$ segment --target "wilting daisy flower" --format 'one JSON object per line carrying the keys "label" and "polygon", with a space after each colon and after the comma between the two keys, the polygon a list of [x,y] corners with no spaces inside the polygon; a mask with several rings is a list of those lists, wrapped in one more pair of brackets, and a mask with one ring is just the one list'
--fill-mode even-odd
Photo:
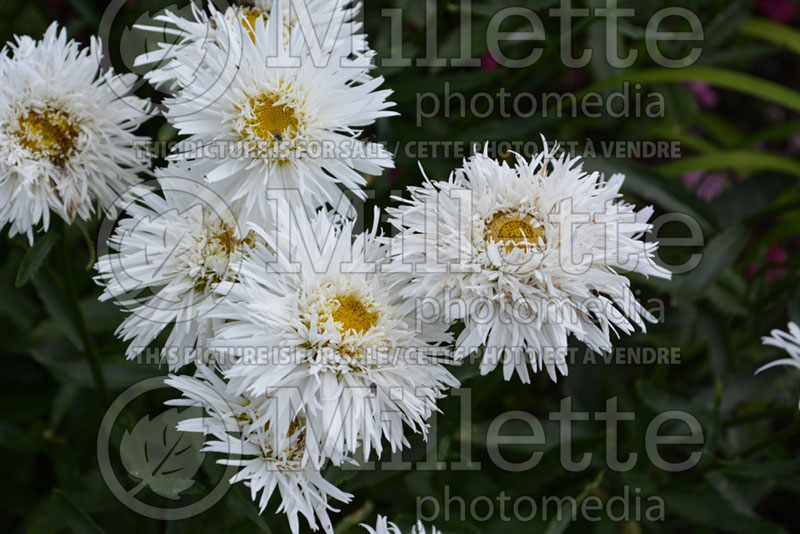
{"label": "wilting daisy flower", "polygon": [[[232,201],[243,200],[248,211],[256,210],[265,215],[269,209],[264,189],[301,191],[303,202],[312,207],[328,203],[340,207],[341,193],[339,187],[359,191],[366,182],[361,173],[376,175],[393,165],[391,156],[381,145],[359,140],[362,128],[394,113],[387,110],[394,104],[386,101],[391,91],[378,90],[384,79],[368,76],[374,52],[353,54],[350,45],[341,41],[332,42],[330,51],[321,58],[313,56],[299,27],[292,29],[287,44],[280,37],[284,27],[281,3],[275,3],[267,20],[257,17],[252,28],[254,39],[242,39],[240,57],[232,61],[229,48],[206,46],[206,62],[210,68],[197,71],[194,82],[165,102],[167,119],[187,138],[176,158],[192,159],[203,168],[209,181],[219,183],[224,196]],[[235,31],[225,17],[217,17],[218,30],[229,34]]]}
{"label": "wilting daisy flower", "polygon": [[[172,92],[193,83],[198,69],[207,68],[206,56],[208,47],[217,47],[227,51],[231,60],[239,59],[243,39],[255,39],[255,24],[257,19],[268,20],[275,0],[256,0],[252,2],[242,2],[223,11],[217,10],[213,3],[209,3],[207,12],[194,3],[190,4],[191,13],[189,19],[169,10],[154,17],[154,24],[137,26],[141,30],[158,33],[166,37],[165,41],[158,44],[158,48],[141,55],[135,61],[135,66],[148,66],[152,69],[145,73],[145,78],[153,84],[166,91]],[[366,52],[368,48],[365,35],[361,31],[361,24],[354,20],[358,10],[351,0],[334,1],[326,0],[281,0],[283,17],[283,42],[288,46],[292,31],[298,28],[303,32],[310,45],[321,54],[330,49],[334,41],[350,48],[351,54],[356,55]]]}
{"label": "wilting daisy flower", "polygon": [[291,415],[302,408],[321,450],[334,460],[353,452],[361,445],[366,459],[372,447],[380,454],[384,436],[394,451],[405,444],[403,424],[416,432],[427,434],[426,422],[446,388],[457,386],[458,382],[440,362],[446,355],[439,345],[450,340],[443,327],[418,328],[412,315],[403,310],[397,292],[375,271],[385,252],[376,240],[375,229],[352,237],[353,221],[336,220],[323,211],[311,221],[298,220],[296,224],[279,226],[280,232],[263,235],[268,248],[276,252],[271,263],[246,259],[239,283],[234,286],[216,314],[228,320],[220,325],[210,346],[228,361],[236,361],[226,373],[234,392],[273,397]]}
{"label": "wilting daisy flower", "polygon": [[780,348],[788,352],[790,357],[776,360],[763,366],[756,371],[758,373],[767,369],[779,366],[790,366],[800,370],[800,327],[794,322],[788,323],[788,332],[775,329],[771,331],[771,335],[762,338],[763,344]]}
{"label": "wilting daisy flower", "polygon": [[25,233],[32,242],[34,227],[40,224],[46,230],[50,223],[50,211],[70,222],[75,218],[88,219],[93,212],[95,200],[103,208],[108,208],[120,193],[137,181],[137,173],[147,169],[149,158],[143,144],[144,139],[132,134],[148,116],[148,104],[127,92],[131,75],[115,75],[111,70],[103,72],[100,68],[102,49],[99,40],[93,37],[89,48],[81,49],[76,42],[67,40],[66,31],[53,22],[39,42],[27,36],[19,37],[0,52],[0,201],[0,226],[10,222],[10,235]]}
{"label": "wilting daisy flower", "polygon": [[285,432],[277,433],[275,424],[271,424],[272,414],[269,399],[229,393],[226,383],[207,367],[199,365],[195,377],[183,376],[171,376],[166,383],[182,392],[186,398],[170,401],[171,405],[200,407],[206,412],[204,417],[182,421],[177,428],[181,431],[203,433],[209,437],[202,450],[226,456],[219,463],[242,468],[231,478],[230,483],[242,482],[250,488],[251,497],[263,512],[276,489],[282,502],[278,510],[287,515],[293,534],[299,533],[299,516],[303,516],[314,531],[319,525],[329,534],[334,531],[327,512],[337,510],[327,503],[330,498],[347,503],[353,496],[341,491],[325,479],[320,472],[324,460],[306,446],[306,426],[300,413]]}
{"label": "wilting daisy flower", "polygon": [[205,186],[195,170],[182,165],[173,165],[157,171],[159,191],[143,188],[125,208],[125,212],[108,241],[111,252],[99,258],[96,267],[99,273],[97,280],[105,289],[99,300],[113,299],[130,314],[118,328],[117,334],[130,344],[125,354],[132,359],[148,346],[165,328],[172,327],[162,354],[168,360],[170,369],[176,369],[196,358],[196,351],[213,332],[214,321],[209,314],[225,296],[216,290],[221,282],[230,282],[236,279],[242,261],[256,241],[256,234],[245,229],[237,217],[238,212],[236,204],[230,206],[213,190]]}
{"label": "wilting daisy flower", "polygon": [[506,381],[516,372],[525,383],[530,380],[528,365],[535,371],[545,368],[554,381],[557,370],[566,375],[567,338],[570,333],[596,351],[610,351],[610,331],[629,333],[655,319],[635,299],[623,270],[667,278],[669,273],[652,262],[657,245],[640,239],[651,229],[647,222],[653,211],[648,207],[638,212],[620,199],[621,174],[605,180],[597,173],[585,173],[577,160],[544,152],[528,162],[519,157],[513,166],[477,154],[446,180],[411,188],[411,197],[402,207],[389,210],[392,224],[400,231],[392,246],[392,270],[401,274],[407,283],[400,293],[415,303],[425,317],[441,316],[448,321],[463,320],[465,328],[456,341],[460,358],[485,347],[480,371],[485,374],[494,369],[501,360]]}
{"label": "wilting daisy flower", "polygon": [[[379,515],[377,521],[375,528],[364,524],[361,525],[367,530],[369,534],[402,534],[402,532],[396,524],[389,522],[387,518]],[[410,534],[426,534],[426,530],[422,523],[419,522],[411,529]],[[441,532],[434,527],[431,527],[431,534],[441,534]]]}

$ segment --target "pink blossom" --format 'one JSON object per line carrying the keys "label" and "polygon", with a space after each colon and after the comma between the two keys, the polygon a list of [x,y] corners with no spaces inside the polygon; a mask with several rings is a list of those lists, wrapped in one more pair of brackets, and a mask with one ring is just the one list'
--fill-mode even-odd
{"label": "pink blossom", "polygon": [[778,244],[772,244],[768,249],[766,254],[766,258],[767,262],[775,264],[783,264],[789,259],[789,255],[787,251],[782,247]]}
{"label": "pink blossom", "polygon": [[685,83],[693,94],[696,100],[701,107],[705,109],[710,109],[716,107],[719,99],[718,95],[708,83],[696,81],[693,81]]}
{"label": "pink blossom", "polygon": [[794,21],[797,16],[797,8],[796,3],[792,0],[759,0],[756,10],[761,15],[778,22],[786,23]]}
{"label": "pink blossom", "polygon": [[697,196],[707,201],[713,200],[723,192],[727,184],[727,178],[725,174],[721,173],[713,173],[708,175],[702,183],[696,190]]}
{"label": "pink blossom", "polygon": [[687,189],[693,190],[700,182],[704,176],[703,171],[692,171],[685,174],[681,177],[681,181]]}
{"label": "pink blossom", "polygon": [[494,71],[500,67],[498,63],[489,51],[486,51],[481,57],[481,69],[485,71]]}

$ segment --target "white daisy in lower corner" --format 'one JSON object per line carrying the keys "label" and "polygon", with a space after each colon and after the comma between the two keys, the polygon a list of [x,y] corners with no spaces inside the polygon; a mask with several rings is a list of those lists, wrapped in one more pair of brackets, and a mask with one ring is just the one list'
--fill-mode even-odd
{"label": "white daisy in lower corner", "polygon": [[[403,534],[402,530],[394,523],[390,522],[385,516],[378,515],[377,522],[374,528],[368,525],[363,524],[360,526],[363,526],[369,534]],[[427,532],[425,527],[422,522],[418,522],[411,530],[408,534],[426,534]],[[434,527],[431,527],[430,534],[441,534],[441,532]]]}
{"label": "white daisy in lower corner", "polygon": [[459,382],[443,365],[450,353],[444,345],[451,339],[440,325],[422,329],[403,309],[398,293],[377,271],[377,265],[384,260],[384,250],[375,238],[376,229],[352,236],[353,221],[335,219],[327,212],[263,238],[276,253],[273,264],[251,257],[245,261],[240,283],[235,284],[215,315],[228,320],[220,326],[210,345],[213,350],[223,352],[225,361],[240,357],[226,373],[234,392],[275,397],[290,414],[301,408],[306,413],[309,427],[325,455],[334,459],[352,454],[362,445],[365,459],[373,448],[380,455],[384,438],[394,451],[407,444],[404,427],[427,436],[427,420],[436,408],[436,401]]}
{"label": "white daisy in lower corner", "polygon": [[[364,197],[365,175],[379,175],[393,164],[392,155],[382,145],[361,139],[363,129],[380,118],[395,115],[390,109],[394,104],[386,100],[392,91],[379,89],[384,79],[369,76],[374,52],[353,53],[352,46],[337,40],[322,58],[314,58],[301,27],[291,28],[287,41],[281,40],[285,7],[276,1],[268,18],[258,17],[252,22],[253,39],[243,39],[234,58],[228,48],[213,45],[206,48],[208,68],[197,71],[193,82],[164,102],[166,119],[186,138],[171,157],[190,160],[203,168],[210,182],[218,182],[227,199],[244,202],[246,209],[266,214],[269,208],[264,189],[300,191],[303,202],[314,208],[328,203],[338,206],[342,197],[340,187]],[[233,23],[224,17],[217,17],[218,32]],[[228,28],[226,34],[236,33],[234,28]]]}
{"label": "white daisy in lower corner", "polygon": [[464,328],[457,340],[458,357],[465,357],[484,349],[480,370],[484,375],[501,363],[506,381],[516,372],[524,383],[530,381],[529,370],[545,369],[554,381],[558,372],[566,375],[567,336],[572,335],[596,351],[611,351],[611,332],[628,334],[655,318],[638,303],[622,270],[665,278],[671,275],[652,261],[658,245],[641,239],[652,228],[647,222],[653,211],[650,207],[637,212],[632,205],[620,201],[620,188],[625,177],[617,174],[605,181],[600,174],[583,172],[578,160],[545,151],[528,162],[518,156],[513,166],[479,154],[470,159],[447,180],[410,188],[410,198],[399,207],[388,210],[398,234],[392,242],[392,268],[405,283],[400,292],[429,317],[436,310],[445,321],[464,321]]}
{"label": "white daisy in lower corner", "polygon": [[775,367],[782,366],[787,366],[800,370],[800,327],[794,322],[788,323],[788,331],[784,331],[776,329],[771,331],[770,336],[766,336],[762,338],[762,344],[776,347],[784,350],[789,354],[789,358],[781,358],[764,365],[755,372],[760,373],[765,370]]}
{"label": "white daisy in lower corner", "polygon": [[183,393],[185,398],[169,401],[169,405],[201,407],[205,412],[204,417],[182,421],[178,426],[179,431],[201,433],[208,436],[203,451],[224,455],[220,463],[241,468],[230,480],[232,484],[241,482],[249,487],[252,498],[263,512],[276,490],[280,500],[278,511],[286,514],[293,534],[300,532],[300,516],[304,517],[314,532],[320,527],[328,534],[332,534],[333,528],[328,513],[339,511],[328,503],[329,499],[347,503],[352,497],[326,480],[320,471],[325,459],[310,451],[306,444],[306,428],[301,414],[294,418],[291,425],[285,432],[278,434],[271,422],[270,404],[269,399],[230,394],[226,383],[210,369],[199,365],[195,376],[171,376],[165,382]]}
{"label": "white daisy in lower corner", "polygon": [[0,214],[0,226],[10,222],[10,235],[26,234],[31,242],[37,225],[48,229],[52,212],[65,220],[88,219],[95,210],[95,202],[102,209],[108,209],[120,193],[138,181],[137,173],[148,170],[150,158],[144,138],[133,133],[149,116],[149,104],[127,92],[133,75],[115,75],[113,71],[101,71],[102,49],[99,39],[92,37],[89,48],[82,48],[75,41],[67,40],[66,30],[53,23],[39,42],[27,36],[19,37],[0,52]]}
{"label": "white daisy in lower corner", "polygon": [[126,354],[128,358],[134,358],[152,343],[163,330],[172,329],[161,353],[172,371],[196,359],[206,340],[212,335],[215,321],[210,314],[225,296],[217,290],[220,283],[235,281],[244,259],[256,243],[256,234],[246,229],[245,221],[239,221],[236,205],[230,206],[212,189],[208,188],[194,169],[179,164],[157,170],[157,188],[151,189],[141,188],[124,209],[124,214],[107,242],[111,251],[98,259],[96,281],[105,288],[100,300],[112,299],[130,314],[116,331],[123,340],[130,341]]}

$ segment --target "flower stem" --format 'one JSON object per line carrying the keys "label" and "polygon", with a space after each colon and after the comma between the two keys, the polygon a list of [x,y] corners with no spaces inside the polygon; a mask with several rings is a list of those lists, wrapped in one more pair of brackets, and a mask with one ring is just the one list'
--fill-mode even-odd
{"label": "flower stem", "polygon": [[103,403],[107,406],[111,400],[103,373],[98,350],[89,332],[85,318],[81,309],[69,261],[69,253],[67,239],[69,224],[65,222],[63,226],[63,234],[59,242],[59,249],[62,268],[64,286],[68,302],[72,309],[79,335],[84,346],[84,354],[87,359],[94,382]]}

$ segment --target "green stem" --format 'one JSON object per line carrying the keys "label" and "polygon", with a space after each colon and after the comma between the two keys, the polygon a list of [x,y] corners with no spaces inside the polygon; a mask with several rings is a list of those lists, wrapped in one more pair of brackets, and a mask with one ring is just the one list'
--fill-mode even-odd
{"label": "green stem", "polygon": [[111,400],[103,373],[98,350],[89,332],[85,318],[81,309],[69,262],[69,252],[67,242],[69,224],[64,221],[62,237],[59,241],[59,249],[65,292],[75,318],[78,333],[85,348],[84,354],[87,359],[95,385],[104,404],[108,405]]}

